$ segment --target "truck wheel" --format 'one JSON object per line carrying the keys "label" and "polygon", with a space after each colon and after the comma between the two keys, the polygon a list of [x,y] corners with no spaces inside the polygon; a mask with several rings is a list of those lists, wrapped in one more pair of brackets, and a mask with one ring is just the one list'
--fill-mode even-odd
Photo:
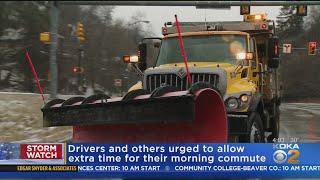
{"label": "truck wheel", "polygon": [[268,142],[273,142],[274,137],[275,138],[278,138],[279,137],[280,125],[280,110],[279,106],[276,106],[275,115],[275,117],[271,118],[272,126],[271,125],[271,130],[272,134],[269,136],[268,137]]}
{"label": "truck wheel", "polygon": [[260,113],[254,112],[250,115],[249,122],[248,133],[249,134],[240,136],[240,142],[255,143],[264,143],[265,141],[264,130],[261,118],[259,114]]}

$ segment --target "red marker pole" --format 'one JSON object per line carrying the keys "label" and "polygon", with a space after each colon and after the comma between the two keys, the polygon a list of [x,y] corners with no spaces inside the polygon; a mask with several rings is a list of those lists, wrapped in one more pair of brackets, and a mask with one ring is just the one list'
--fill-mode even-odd
{"label": "red marker pole", "polygon": [[185,67],[186,67],[187,75],[187,80],[190,85],[192,84],[191,76],[189,70],[188,66],[187,57],[184,47],[184,45],[181,34],[180,25],[178,20],[177,15],[175,15],[176,27],[176,28],[178,32],[179,46],[181,51],[181,55],[184,61]]}
{"label": "red marker pole", "polygon": [[33,64],[29,54],[27,50],[26,52],[27,62],[28,60],[28,62],[34,77],[37,83],[37,86],[41,95],[42,99],[45,105],[45,100],[43,91],[41,87],[39,79]]}

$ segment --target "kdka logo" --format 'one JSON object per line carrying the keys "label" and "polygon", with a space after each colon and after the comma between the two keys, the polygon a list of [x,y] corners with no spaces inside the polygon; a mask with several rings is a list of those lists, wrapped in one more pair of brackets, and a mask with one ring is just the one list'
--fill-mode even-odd
{"label": "kdka logo", "polygon": [[287,163],[290,164],[298,164],[299,162],[298,157],[299,159],[300,153],[300,149],[298,144],[273,144],[273,149],[277,150],[273,153],[273,161],[279,164]]}

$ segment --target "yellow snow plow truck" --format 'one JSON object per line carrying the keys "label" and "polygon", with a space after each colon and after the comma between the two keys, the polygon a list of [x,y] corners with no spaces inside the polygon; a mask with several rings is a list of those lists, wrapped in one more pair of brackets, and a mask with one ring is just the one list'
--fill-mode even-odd
{"label": "yellow snow plow truck", "polygon": [[[178,39],[179,35],[175,23],[167,22],[162,29],[163,38],[156,38],[162,42],[154,43],[152,47],[159,48],[157,56],[153,61],[148,55],[146,39],[142,40],[138,48],[138,56],[124,56],[122,59],[142,75],[142,80],[130,88],[128,92],[124,97],[112,98],[103,94],[95,95],[88,97],[77,97],[66,100],[59,99],[53,100],[43,107],[44,126],[73,126],[73,142],[172,142],[176,143],[183,142],[264,142],[278,137],[279,133],[280,98],[278,70],[279,62],[279,41],[275,34],[275,23],[267,19],[265,13],[256,15],[244,15],[244,21],[214,22],[180,22],[181,36],[187,58],[187,69],[182,57]],[[187,76],[191,79],[189,82]]]}

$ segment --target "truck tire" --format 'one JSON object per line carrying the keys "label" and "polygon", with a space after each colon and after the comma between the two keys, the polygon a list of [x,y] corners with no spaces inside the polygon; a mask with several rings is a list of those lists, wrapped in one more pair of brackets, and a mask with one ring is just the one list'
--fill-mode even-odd
{"label": "truck tire", "polygon": [[271,133],[273,133],[269,136],[268,137],[268,142],[273,142],[274,137],[275,138],[279,138],[280,124],[280,110],[279,106],[276,106],[275,113],[274,117],[271,118]]}
{"label": "truck tire", "polygon": [[245,135],[241,135],[239,138],[240,142],[253,143],[263,143],[265,142],[265,138],[264,133],[265,133],[262,121],[259,113],[255,112],[254,112],[250,115],[248,125],[248,133]]}

